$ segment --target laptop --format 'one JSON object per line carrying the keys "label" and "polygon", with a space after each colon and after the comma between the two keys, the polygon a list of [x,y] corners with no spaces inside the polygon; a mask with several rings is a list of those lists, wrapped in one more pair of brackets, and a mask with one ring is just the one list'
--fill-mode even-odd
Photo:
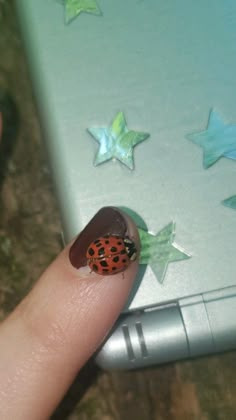
{"label": "laptop", "polygon": [[[135,284],[127,303],[116,325],[96,356],[97,364],[106,369],[132,369],[229,350],[236,348],[236,149],[235,145],[236,109],[236,3],[229,0],[168,2],[164,0],[130,1],[95,0],[71,5],[65,1],[47,1],[17,0],[16,4],[35,94],[62,218],[64,239],[67,243],[81,230],[101,207],[113,205],[125,209],[134,219],[140,230],[140,235],[152,244],[148,258],[143,257]],[[144,133],[149,134],[132,148],[126,163],[118,155],[127,152],[123,143],[120,152],[111,148],[105,160],[99,161],[103,145],[97,129],[102,128],[106,133],[122,118],[126,132]]]}

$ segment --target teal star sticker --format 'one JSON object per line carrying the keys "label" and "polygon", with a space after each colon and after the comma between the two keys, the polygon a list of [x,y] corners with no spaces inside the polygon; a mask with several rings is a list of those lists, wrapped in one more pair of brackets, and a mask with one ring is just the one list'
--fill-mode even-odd
{"label": "teal star sticker", "polygon": [[181,261],[192,257],[180,248],[180,247],[173,243],[175,236],[175,224],[172,222],[162,229],[157,235],[153,235],[141,229],[138,229],[141,243],[140,264],[149,264],[153,271],[158,281],[162,284],[164,280],[167,269],[169,263],[174,262]]}
{"label": "teal star sticker", "polygon": [[101,15],[101,11],[98,6],[96,0],[64,0],[65,7],[66,23],[70,22],[74,19],[81,13],[83,12],[92,14],[97,15]]}
{"label": "teal star sticker", "polygon": [[233,209],[236,210],[236,195],[232,196],[222,201],[222,204],[225,206]]}
{"label": "teal star sticker", "polygon": [[236,125],[230,124],[225,124],[219,115],[216,111],[212,110],[210,114],[207,130],[200,132],[187,135],[187,139],[198,145],[203,148],[203,165],[205,169],[209,168],[211,166],[219,160],[222,156],[233,159],[236,159]]}
{"label": "teal star sticker", "polygon": [[125,118],[123,112],[119,112],[114,119],[110,127],[100,128],[92,128],[88,129],[88,131],[100,145],[94,161],[94,165],[96,166],[101,164],[112,159],[116,159],[126,166],[131,170],[135,169],[134,168],[133,150],[135,146],[148,138],[150,134],[142,132],[138,132],[128,129]]}

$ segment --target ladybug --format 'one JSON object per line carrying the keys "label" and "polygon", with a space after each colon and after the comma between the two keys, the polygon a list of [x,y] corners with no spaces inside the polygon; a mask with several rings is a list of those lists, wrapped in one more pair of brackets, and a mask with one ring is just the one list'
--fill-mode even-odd
{"label": "ladybug", "polygon": [[125,270],[129,266],[130,262],[135,260],[137,255],[137,251],[134,242],[127,236],[124,237],[116,235],[105,235],[93,241],[88,248],[86,256],[90,269],[100,275],[109,275],[116,274]]}

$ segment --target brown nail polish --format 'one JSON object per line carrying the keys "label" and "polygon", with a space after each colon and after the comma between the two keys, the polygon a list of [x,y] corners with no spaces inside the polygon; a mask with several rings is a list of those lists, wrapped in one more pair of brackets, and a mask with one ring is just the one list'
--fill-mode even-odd
{"label": "brown nail polish", "polygon": [[74,267],[78,269],[82,267],[87,265],[86,253],[90,244],[96,239],[102,236],[107,235],[115,235],[123,237],[127,234],[127,225],[125,220],[119,210],[114,207],[105,207],[100,210],[95,215],[84,229],[79,235],[70,249],[69,254],[69,258],[71,263]]}

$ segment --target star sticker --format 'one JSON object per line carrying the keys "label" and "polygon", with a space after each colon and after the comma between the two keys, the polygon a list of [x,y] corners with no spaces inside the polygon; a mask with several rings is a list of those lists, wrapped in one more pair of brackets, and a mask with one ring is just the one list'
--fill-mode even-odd
{"label": "star sticker", "polygon": [[88,129],[88,131],[100,145],[100,146],[95,158],[94,165],[96,166],[112,159],[118,159],[122,164],[126,165],[129,169],[133,170],[134,168],[133,150],[136,145],[145,140],[151,135],[143,132],[136,132],[127,128],[126,121],[123,112],[119,112],[114,119],[110,127],[100,128],[92,128]]}
{"label": "star sticker", "polygon": [[96,0],[64,0],[65,8],[66,19],[66,23],[70,22],[74,19],[81,13],[83,12],[92,14],[97,15],[102,15],[101,11],[98,6]]}
{"label": "star sticker", "polygon": [[188,254],[181,249],[180,247],[173,243],[175,236],[175,224],[172,222],[162,229],[157,235],[153,235],[141,229],[138,228],[141,244],[140,264],[149,264],[157,278],[158,282],[162,284],[167,270],[168,264],[172,262],[175,262],[191,258],[190,254]]}
{"label": "star sticker", "polygon": [[236,195],[235,195],[233,196],[232,196],[222,201],[222,204],[225,206],[236,210]]}
{"label": "star sticker", "polygon": [[230,124],[225,124],[219,115],[216,111],[212,110],[210,114],[207,130],[200,132],[187,135],[188,139],[202,147],[204,152],[203,161],[203,165],[205,169],[209,168],[211,166],[219,160],[223,156],[227,158],[236,159],[236,125]]}

